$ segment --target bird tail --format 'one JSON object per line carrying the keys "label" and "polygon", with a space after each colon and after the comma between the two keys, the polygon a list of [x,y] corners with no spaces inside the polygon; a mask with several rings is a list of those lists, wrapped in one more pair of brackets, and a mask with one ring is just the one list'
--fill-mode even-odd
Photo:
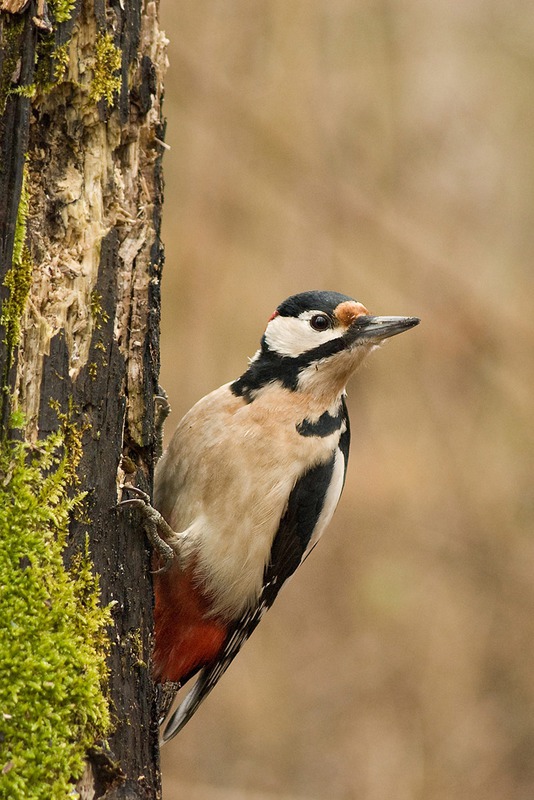
{"label": "bird tail", "polygon": [[162,744],[173,738],[185,725],[194,713],[202,701],[205,695],[201,692],[201,688],[200,684],[202,675],[200,676],[191,690],[170,718],[164,730],[162,737]]}
{"label": "bird tail", "polygon": [[186,724],[225,672],[239,651],[242,645],[249,637],[259,622],[267,607],[261,602],[256,608],[247,611],[235,625],[229,633],[222,650],[217,659],[206,665],[201,671],[193,687],[176,710],[171,716],[164,730],[162,738],[163,744],[173,738]]}
{"label": "bird tail", "polygon": [[171,716],[165,727],[162,737],[163,744],[176,736],[193,715],[203,701],[214,687],[233,659],[223,661],[219,660],[213,664],[202,669],[194,685],[176,710]]}

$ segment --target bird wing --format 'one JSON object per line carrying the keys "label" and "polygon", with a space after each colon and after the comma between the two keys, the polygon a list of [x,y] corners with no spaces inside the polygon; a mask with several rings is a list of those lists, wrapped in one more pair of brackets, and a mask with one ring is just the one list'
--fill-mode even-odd
{"label": "bird wing", "polygon": [[221,677],[274,601],[281,587],[292,574],[316,543],[318,528],[320,534],[330,520],[342,490],[347,465],[349,438],[348,418],[344,408],[346,424],[338,446],[329,460],[312,467],[297,480],[289,496],[286,508],[273,542],[269,562],[266,566],[262,590],[256,605],[246,611],[231,625],[225,642],[217,658],[202,669],[193,687],[168,722],[163,733],[163,741],[167,741],[175,736],[187,722]]}

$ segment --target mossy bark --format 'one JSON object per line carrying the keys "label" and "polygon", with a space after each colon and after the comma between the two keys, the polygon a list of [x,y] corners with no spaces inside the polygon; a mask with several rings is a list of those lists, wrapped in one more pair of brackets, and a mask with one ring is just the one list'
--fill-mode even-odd
{"label": "mossy bark", "polygon": [[149,0],[54,0],[14,4],[1,0],[0,5],[0,423],[3,441],[21,437],[10,430],[14,410],[24,413],[23,437],[30,449],[68,424],[78,431],[82,447],[76,492],[85,494],[84,514],[71,521],[63,557],[66,570],[85,552],[87,539],[94,570],[100,577],[101,605],[111,605],[108,694],[113,728],[105,743],[96,741],[87,754],[85,775],[71,777],[82,798],[156,798],[160,796],[156,703],[149,672],[152,595],[148,548],[132,516],[116,512],[120,484],[126,479],[150,492],[154,461],[153,416],[159,366],[159,302],[163,253],[159,236],[162,195],[161,161],[164,132],[161,104],[166,42],[158,26],[158,4]]}

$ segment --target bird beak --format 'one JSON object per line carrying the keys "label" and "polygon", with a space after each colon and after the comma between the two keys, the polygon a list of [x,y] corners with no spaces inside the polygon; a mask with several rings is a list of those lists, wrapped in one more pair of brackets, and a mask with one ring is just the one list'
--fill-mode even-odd
{"label": "bird beak", "polygon": [[369,341],[374,343],[401,333],[419,324],[420,319],[416,317],[388,316],[372,316],[360,315],[354,321],[347,332],[351,342],[355,344]]}

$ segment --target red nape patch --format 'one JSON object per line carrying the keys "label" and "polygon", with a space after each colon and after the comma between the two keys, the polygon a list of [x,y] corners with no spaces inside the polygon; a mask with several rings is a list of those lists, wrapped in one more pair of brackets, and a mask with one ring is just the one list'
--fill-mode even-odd
{"label": "red nape patch", "polygon": [[278,316],[279,314],[279,313],[276,309],[269,318],[268,321],[268,323]]}
{"label": "red nape patch", "polygon": [[206,599],[194,584],[191,573],[183,573],[176,567],[172,567],[168,572],[157,576],[155,582],[155,644],[153,656],[154,662],[154,679],[158,681],[183,681],[218,655],[226,637],[227,627],[220,622],[206,617],[208,606]]}

